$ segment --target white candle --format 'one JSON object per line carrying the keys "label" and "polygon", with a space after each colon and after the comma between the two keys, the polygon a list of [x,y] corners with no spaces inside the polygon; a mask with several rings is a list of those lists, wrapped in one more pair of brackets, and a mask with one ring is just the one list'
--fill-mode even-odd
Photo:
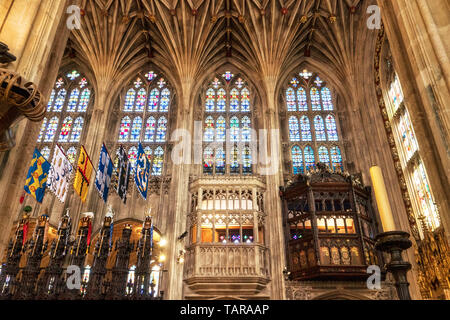
{"label": "white candle", "polygon": [[375,195],[376,201],[382,224],[384,232],[394,231],[396,230],[394,221],[386,189],[382,173],[381,168],[377,166],[370,167],[370,173],[373,187]]}

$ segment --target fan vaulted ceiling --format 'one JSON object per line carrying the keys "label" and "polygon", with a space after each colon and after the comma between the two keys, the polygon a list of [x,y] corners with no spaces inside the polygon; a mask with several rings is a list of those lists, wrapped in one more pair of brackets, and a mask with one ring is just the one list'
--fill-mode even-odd
{"label": "fan vaulted ceiling", "polygon": [[358,28],[361,29],[361,17],[365,12],[368,0],[147,0],[82,0],[82,24],[80,30],[73,30],[69,43],[70,56],[79,63],[89,65],[98,81],[118,80],[128,76],[146,63],[154,62],[182,83],[184,78],[198,79],[229,57],[240,68],[250,73],[257,73],[264,77],[279,79],[283,70],[291,70],[301,60],[311,56],[335,67],[343,72],[342,78],[348,77],[350,63],[358,46]]}

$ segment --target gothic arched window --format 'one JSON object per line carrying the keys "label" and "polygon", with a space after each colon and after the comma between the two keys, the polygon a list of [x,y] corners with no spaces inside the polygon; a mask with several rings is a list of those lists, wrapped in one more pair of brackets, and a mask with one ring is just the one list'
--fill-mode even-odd
{"label": "gothic arched window", "polygon": [[226,72],[220,77],[215,78],[209,87],[206,89],[204,102],[203,161],[203,174],[223,174],[227,173],[238,174],[248,174],[252,173],[252,154],[250,146],[252,139],[251,95],[250,90],[242,78],[236,77],[230,72]]}
{"label": "gothic arched window", "polygon": [[290,143],[290,154],[292,162],[292,170],[294,174],[304,173],[309,170],[315,168],[317,162],[322,162],[335,170],[343,170],[341,148],[332,95],[332,91],[327,86],[326,82],[321,80],[318,75],[303,69],[299,76],[293,77],[285,91],[286,108],[288,125],[288,135]]}
{"label": "gothic arched window", "polygon": [[59,76],[50,95],[47,107],[47,112],[45,117],[42,122],[40,132],[37,141],[37,147],[41,152],[45,158],[51,162],[52,153],[57,142],[60,145],[70,162],[74,163],[76,159],[84,127],[86,126],[85,120],[91,96],[91,90],[88,81],[76,69],[67,74]]}
{"label": "gothic arched window", "polygon": [[151,166],[150,175],[163,175],[163,170],[164,158],[166,146],[168,125],[168,119],[167,115],[170,108],[172,97],[171,89],[168,87],[164,78],[160,77],[154,72],[150,71],[144,75],[140,75],[124,90],[122,114],[119,124],[118,142],[127,150],[130,161],[134,167],[137,156],[137,148],[139,141],[143,146]]}

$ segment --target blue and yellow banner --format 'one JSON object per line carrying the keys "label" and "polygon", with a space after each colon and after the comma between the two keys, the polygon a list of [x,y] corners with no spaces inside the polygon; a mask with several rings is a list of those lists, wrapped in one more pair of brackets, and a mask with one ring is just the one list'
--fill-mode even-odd
{"label": "blue and yellow banner", "polygon": [[135,172],[135,181],[137,188],[144,200],[148,199],[147,198],[147,194],[148,180],[150,172],[150,165],[146,154],[140,142],[139,141],[138,150],[138,156],[136,161]]}
{"label": "blue and yellow banner", "polygon": [[45,191],[47,178],[50,168],[50,164],[42,155],[36,147],[30,165],[24,188],[24,190],[35,198],[37,202],[42,203]]}

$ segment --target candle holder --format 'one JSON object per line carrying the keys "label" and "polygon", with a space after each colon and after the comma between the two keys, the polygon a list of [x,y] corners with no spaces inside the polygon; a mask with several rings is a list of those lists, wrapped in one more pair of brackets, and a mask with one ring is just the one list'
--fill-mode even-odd
{"label": "candle holder", "polygon": [[412,243],[409,239],[409,233],[402,231],[389,231],[377,235],[375,239],[375,248],[380,251],[389,253],[391,257],[390,261],[386,266],[387,271],[392,273],[394,277],[397,293],[400,300],[411,300],[409,289],[409,283],[407,279],[407,271],[411,269],[411,264],[408,262],[403,260],[402,256],[402,252],[412,246]]}

